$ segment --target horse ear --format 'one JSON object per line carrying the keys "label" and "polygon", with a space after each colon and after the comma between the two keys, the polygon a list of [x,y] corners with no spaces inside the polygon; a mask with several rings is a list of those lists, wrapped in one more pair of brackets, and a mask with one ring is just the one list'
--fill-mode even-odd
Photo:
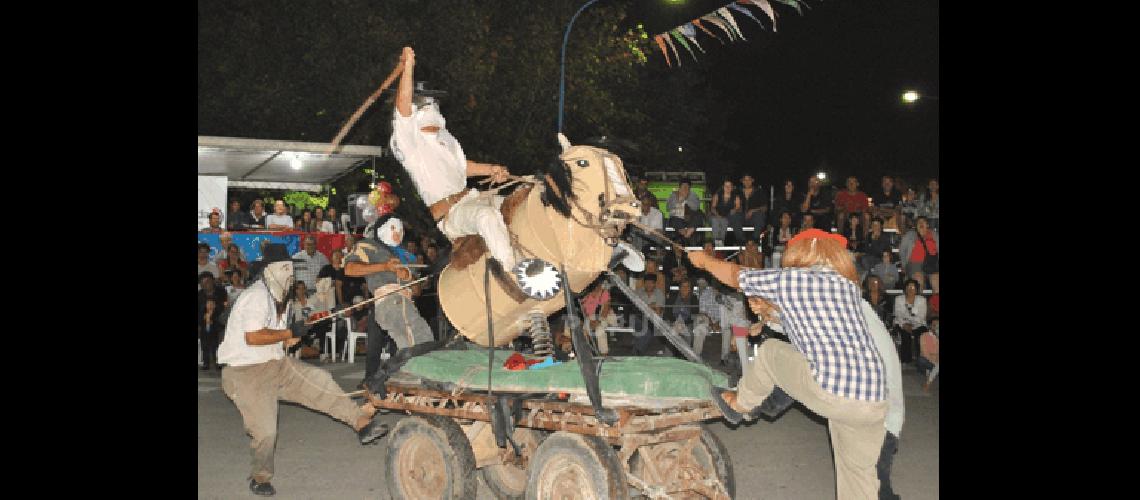
{"label": "horse ear", "polygon": [[563,133],[558,133],[557,136],[558,141],[562,148],[562,152],[566,152],[571,146],[571,145],[567,137]]}

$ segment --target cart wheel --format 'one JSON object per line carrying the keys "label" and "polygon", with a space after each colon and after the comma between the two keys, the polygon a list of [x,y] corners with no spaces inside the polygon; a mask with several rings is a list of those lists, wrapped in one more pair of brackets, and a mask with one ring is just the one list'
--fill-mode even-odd
{"label": "cart wheel", "polygon": [[450,418],[438,416],[411,416],[399,421],[390,435],[387,451],[386,479],[392,499],[462,499],[475,498],[477,490],[477,478],[474,471],[475,459],[469,442],[461,428]]}
{"label": "cart wheel", "polygon": [[570,499],[628,499],[626,480],[616,452],[600,438],[561,431],[550,435],[538,448],[530,465],[525,498],[529,500]]}
{"label": "cart wheel", "polygon": [[[702,425],[700,445],[691,448],[687,457],[682,457],[681,453],[685,445],[684,441],[661,443],[654,445],[641,446],[630,459],[630,469],[633,474],[649,483],[663,486],[670,491],[680,490],[683,483],[699,477],[709,478],[714,471],[723,486],[728,497],[735,498],[735,480],[733,466],[728,452],[717,436]],[[676,498],[705,498],[701,495],[693,494],[689,496],[676,496]]]}
{"label": "cart wheel", "polygon": [[512,463],[491,465],[483,468],[482,473],[484,481],[496,497],[501,500],[523,500],[528,480],[527,467],[533,458],[538,447],[549,433],[533,429],[523,428],[516,428],[512,436],[513,440],[523,449],[523,457],[516,457],[512,448],[508,443],[507,448]]}

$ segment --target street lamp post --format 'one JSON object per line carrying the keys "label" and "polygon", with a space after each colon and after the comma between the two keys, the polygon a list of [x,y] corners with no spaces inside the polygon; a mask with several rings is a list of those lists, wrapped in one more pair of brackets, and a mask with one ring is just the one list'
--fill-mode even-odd
{"label": "street lamp post", "polygon": [[565,86],[565,57],[568,40],[573,24],[579,15],[587,8],[599,0],[590,0],[579,8],[577,12],[573,15],[566,28],[561,50],[561,62],[560,85],[559,98],[558,121],[558,132],[561,133],[563,129],[564,102]]}

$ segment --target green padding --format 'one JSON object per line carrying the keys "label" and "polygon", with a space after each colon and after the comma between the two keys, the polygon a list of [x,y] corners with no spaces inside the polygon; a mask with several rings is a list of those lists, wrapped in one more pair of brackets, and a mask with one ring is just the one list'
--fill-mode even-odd
{"label": "green padding", "polygon": [[[650,357],[609,357],[602,363],[599,387],[605,397],[634,396],[657,398],[708,399],[710,384],[726,386],[728,376],[702,365],[674,358]],[[487,352],[483,350],[436,351],[410,359],[401,370],[429,380],[454,383],[462,388],[485,390],[487,383]],[[511,371],[501,367],[511,353],[496,350],[493,374],[493,389],[508,392],[584,392],[585,386],[577,362],[573,361],[540,369]]]}

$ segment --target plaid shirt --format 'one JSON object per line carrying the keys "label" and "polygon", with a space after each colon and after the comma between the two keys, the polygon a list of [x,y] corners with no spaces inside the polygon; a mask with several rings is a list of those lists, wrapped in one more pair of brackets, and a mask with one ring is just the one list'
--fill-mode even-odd
{"label": "plaid shirt", "polygon": [[319,251],[314,251],[314,255],[310,256],[303,250],[292,256],[293,259],[300,259],[306,262],[298,262],[294,263],[294,275],[296,280],[305,282],[307,290],[315,290],[316,277],[322,267],[330,264],[327,258]]}
{"label": "plaid shirt", "polygon": [[773,303],[779,308],[781,322],[792,344],[808,361],[813,377],[826,391],[841,397],[863,401],[881,401],[885,399],[885,383],[882,359],[865,325],[860,303],[860,288],[830,268],[814,267],[813,268],[751,269],[742,270],[739,275],[739,286],[748,297],[760,297]]}

